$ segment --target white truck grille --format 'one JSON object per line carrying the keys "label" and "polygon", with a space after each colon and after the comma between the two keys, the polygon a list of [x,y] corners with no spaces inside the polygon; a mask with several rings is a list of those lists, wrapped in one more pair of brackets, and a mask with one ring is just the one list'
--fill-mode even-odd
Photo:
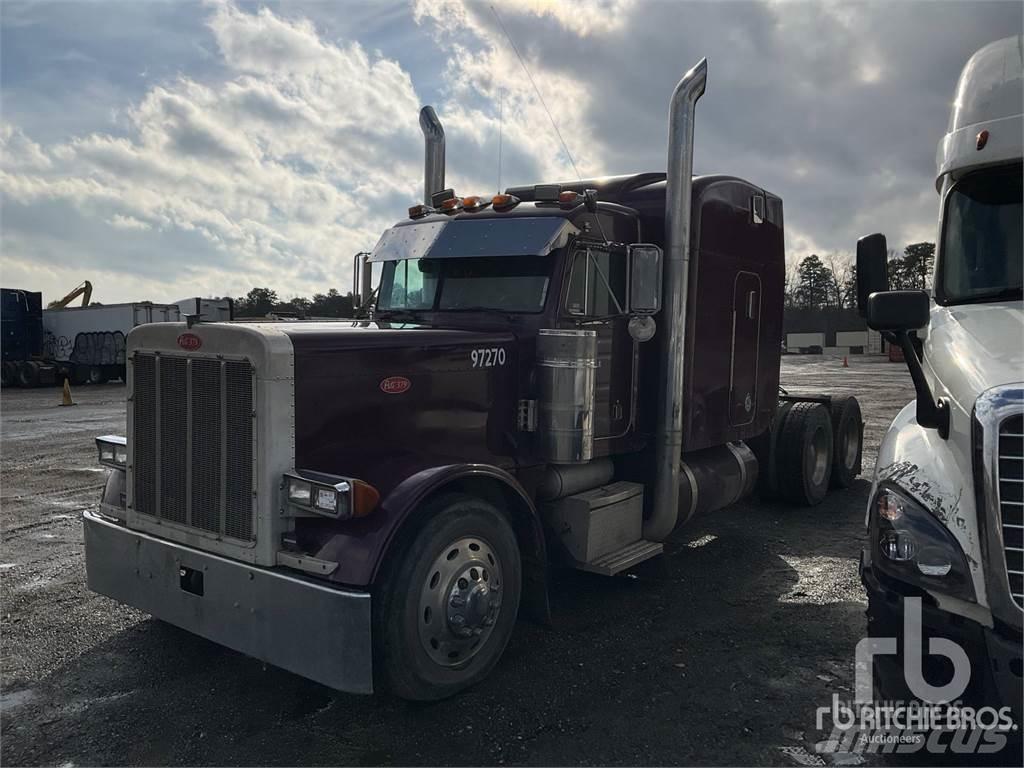
{"label": "white truck grille", "polygon": [[1011,595],[1018,606],[1024,608],[1024,415],[1016,415],[1001,421],[999,432],[998,467],[997,471],[1000,513],[1006,564]]}
{"label": "white truck grille", "polygon": [[254,542],[254,412],[255,380],[252,366],[248,361],[137,352],[133,358],[133,433],[131,439],[134,511],[173,525],[247,543]]}

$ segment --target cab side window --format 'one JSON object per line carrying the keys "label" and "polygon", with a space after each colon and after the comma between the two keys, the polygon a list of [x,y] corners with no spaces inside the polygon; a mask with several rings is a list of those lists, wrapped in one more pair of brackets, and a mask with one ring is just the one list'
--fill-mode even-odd
{"label": "cab side window", "polygon": [[625,252],[617,252],[588,248],[576,252],[571,269],[566,299],[566,311],[570,316],[593,317],[604,317],[625,314],[627,310],[627,268]]}

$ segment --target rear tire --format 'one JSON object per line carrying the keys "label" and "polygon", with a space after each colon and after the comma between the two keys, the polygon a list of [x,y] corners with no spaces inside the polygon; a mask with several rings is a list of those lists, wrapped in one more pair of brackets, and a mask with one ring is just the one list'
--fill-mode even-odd
{"label": "rear tire", "polygon": [[3,361],[0,365],[0,386],[6,388],[15,384],[16,380],[16,371],[13,363],[8,361]]}
{"label": "rear tire", "polygon": [[88,368],[87,375],[88,383],[96,385],[107,383],[109,377],[104,369],[99,366],[91,366]]}
{"label": "rear tire", "polygon": [[763,500],[768,501],[779,499],[778,466],[778,450],[779,436],[786,417],[793,403],[787,401],[782,401],[778,406],[767,431],[748,444],[757,456],[759,466],[758,471],[757,489],[759,497]]}
{"label": "rear tire", "polygon": [[505,517],[488,502],[465,495],[442,496],[417,513],[425,521],[406,543],[390,554],[376,603],[374,636],[380,683],[394,694],[408,700],[430,701],[446,698],[481,681],[499,661],[515,625],[521,586],[521,561],[515,534]]}
{"label": "rear tire", "polygon": [[777,472],[780,492],[787,501],[804,506],[814,506],[821,502],[827,494],[832,470],[833,440],[831,422],[828,410],[822,404],[811,402],[798,402],[793,405],[785,419],[779,439]]}
{"label": "rear tire", "polygon": [[863,425],[861,410],[857,399],[851,395],[831,399],[830,416],[833,433],[833,456],[831,480],[831,488],[848,488],[862,471]]}
{"label": "rear tire", "polygon": [[37,363],[33,361],[25,361],[20,364],[18,368],[18,385],[24,388],[33,388],[39,385],[39,367]]}

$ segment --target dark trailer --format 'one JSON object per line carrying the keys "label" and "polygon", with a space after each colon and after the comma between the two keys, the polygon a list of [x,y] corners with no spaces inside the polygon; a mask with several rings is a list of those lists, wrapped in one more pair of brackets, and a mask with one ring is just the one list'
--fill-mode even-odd
{"label": "dark trailer", "polygon": [[383,270],[371,320],[327,323],[170,323],[141,326],[128,336],[128,435],[98,439],[100,461],[112,468],[100,511],[84,515],[89,587],[218,642],[342,690],[368,693],[380,684],[411,700],[446,697],[478,681],[498,662],[520,612],[543,621],[548,616],[547,585],[553,563],[611,576],[662,552],[664,539],[695,514],[722,508],[755,491],[810,505],[860,472],[861,419],[855,398],[779,399],[784,259],[782,200],[752,183],[728,176],[692,176],[693,117],[707,72],[704,61],[682,79],[671,101],[668,172],[510,189],[492,197],[460,196],[444,188],[444,134],[432,108],[420,113],[426,141],[425,201],[382,235],[371,257]]}

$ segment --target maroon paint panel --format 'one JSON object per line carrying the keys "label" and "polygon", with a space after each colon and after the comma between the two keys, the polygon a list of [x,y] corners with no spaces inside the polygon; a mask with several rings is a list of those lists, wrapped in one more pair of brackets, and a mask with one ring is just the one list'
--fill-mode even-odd
{"label": "maroon paint panel", "polygon": [[[295,357],[295,468],[358,478],[372,484],[381,494],[381,505],[366,518],[344,522],[300,520],[297,533],[301,544],[316,550],[327,548],[341,565],[331,579],[353,585],[369,583],[383,549],[406,509],[391,496],[398,492],[410,495],[408,480],[425,482],[444,468],[476,463],[514,469],[511,441],[516,426],[518,347],[511,332],[434,329],[426,326],[382,327],[372,323],[328,329],[288,328]],[[504,366],[474,367],[471,353],[475,350],[504,348]]]}
{"label": "maroon paint panel", "polygon": [[[693,239],[685,352],[687,360],[684,394],[684,453],[755,436],[767,429],[778,398],[785,263],[781,200],[746,182],[726,177],[706,177],[695,180]],[[744,308],[736,305],[738,281],[744,284],[744,297],[760,283],[756,327],[734,316],[734,308],[742,315]],[[763,222],[755,225],[751,212],[751,200],[754,195],[766,196],[766,214]],[[737,408],[732,399],[735,373],[744,390]],[[751,393],[751,412],[747,414],[744,402],[747,393]],[[756,331],[756,340],[748,335]]]}

